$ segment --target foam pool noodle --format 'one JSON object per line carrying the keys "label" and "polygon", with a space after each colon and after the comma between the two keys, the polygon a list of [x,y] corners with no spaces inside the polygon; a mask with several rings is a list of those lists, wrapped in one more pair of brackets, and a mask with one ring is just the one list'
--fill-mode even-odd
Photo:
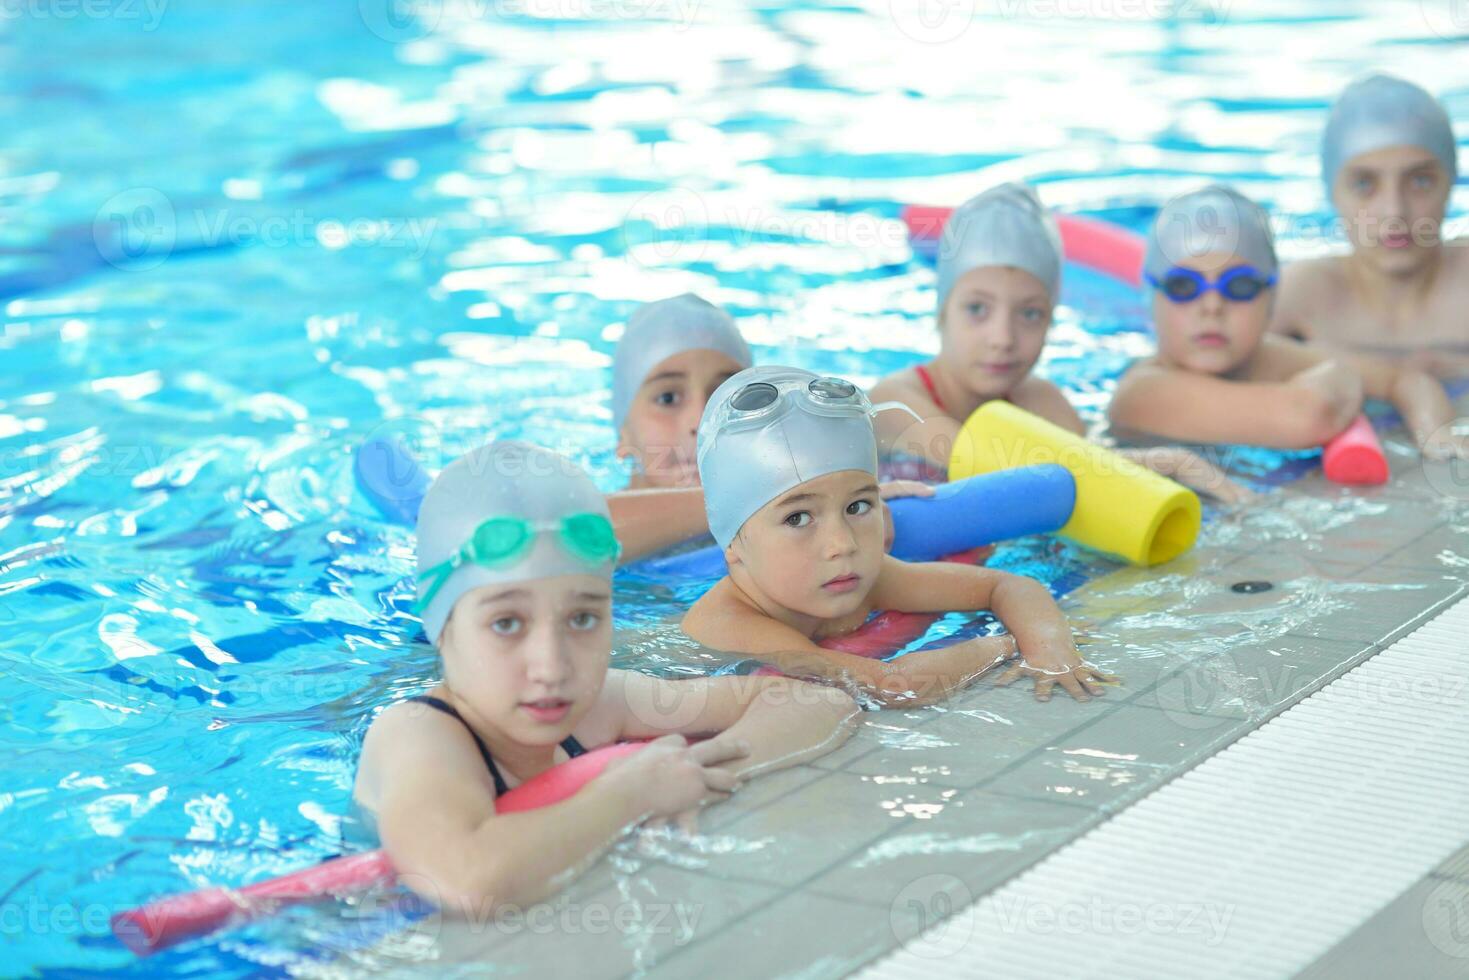
{"label": "foam pool noodle", "polygon": [[1056,462],[1071,471],[1076,483],[1076,507],[1060,534],[1077,543],[1142,566],[1166,562],[1188,550],[1196,540],[1201,526],[1201,505],[1196,494],[1182,486],[1005,401],[995,400],[980,407],[965,423],[954,445],[949,468],[950,480],[1027,465]]}

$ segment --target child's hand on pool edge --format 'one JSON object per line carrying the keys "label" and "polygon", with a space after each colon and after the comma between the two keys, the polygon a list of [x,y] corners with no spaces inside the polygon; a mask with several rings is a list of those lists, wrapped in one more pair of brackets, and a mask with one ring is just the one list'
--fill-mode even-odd
{"label": "child's hand on pool edge", "polygon": [[610,763],[601,778],[615,781],[639,801],[640,821],[656,818],[670,818],[729,797],[740,785],[740,777],[727,766],[746,757],[750,749],[743,741],[714,738],[691,746],[683,735],[671,734],[652,740],[638,752]]}
{"label": "child's hand on pool edge", "polygon": [[1089,701],[1091,697],[1105,695],[1105,684],[1118,682],[1118,678],[1099,670],[1081,658],[1072,638],[1032,645],[1021,653],[1021,659],[994,681],[997,686],[1007,686],[1024,675],[1035,678],[1035,693],[1037,700],[1048,701],[1055,687],[1058,683],[1079,702]]}

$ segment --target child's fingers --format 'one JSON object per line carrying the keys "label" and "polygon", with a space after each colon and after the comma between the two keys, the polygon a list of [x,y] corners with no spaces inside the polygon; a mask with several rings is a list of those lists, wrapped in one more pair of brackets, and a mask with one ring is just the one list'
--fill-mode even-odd
{"label": "child's fingers", "polygon": [[993,685],[1003,687],[1008,686],[1021,677],[1026,674],[1022,665],[1016,665],[1011,667],[994,680]]}
{"label": "child's fingers", "polygon": [[706,767],[715,766],[748,757],[750,749],[748,743],[738,739],[712,738],[691,746],[688,751],[691,758],[700,765]]}
{"label": "child's fingers", "polygon": [[931,486],[918,481],[910,480],[897,480],[879,484],[879,491],[880,499],[887,500],[905,497],[930,497],[934,495],[935,489]]}
{"label": "child's fingers", "polygon": [[707,768],[702,771],[705,785],[708,789],[727,794],[731,794],[740,786],[740,777],[726,769],[712,768]]}
{"label": "child's fingers", "polygon": [[1078,702],[1090,701],[1091,697],[1083,683],[1076,674],[1068,672],[1060,677],[1057,682]]}
{"label": "child's fingers", "polygon": [[1035,695],[1037,700],[1042,701],[1046,701],[1050,700],[1056,681],[1048,676],[1038,677],[1035,684]]}

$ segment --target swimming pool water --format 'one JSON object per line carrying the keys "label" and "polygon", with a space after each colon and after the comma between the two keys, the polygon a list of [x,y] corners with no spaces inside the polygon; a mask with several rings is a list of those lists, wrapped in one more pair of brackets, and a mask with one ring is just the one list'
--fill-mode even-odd
{"label": "swimming pool water", "polygon": [[[918,3],[426,2],[389,11],[377,4],[25,1],[0,10],[0,103],[11,123],[0,138],[0,685],[0,909],[7,972],[75,975],[104,970],[251,973],[239,949],[205,943],[138,965],[105,935],[107,915],[163,893],[204,884],[247,882],[326,858],[341,846],[356,745],[373,711],[430,684],[435,663],[406,607],[411,535],[381,520],[353,490],[350,451],[382,426],[413,433],[434,463],[494,437],[530,438],[581,459],[609,490],[626,476],[614,459],[605,374],[617,327],[636,303],[693,288],[735,313],[761,358],[870,381],[933,350],[931,271],[911,254],[896,218],[901,202],[953,203],[997,179],[1033,179],[1048,203],[1142,227],[1158,201],[1206,176],[1228,178],[1293,220],[1282,239],[1286,253],[1316,249],[1325,219],[1313,149],[1324,106],[1349,78],[1370,66],[1404,72],[1439,91],[1457,121],[1469,120],[1469,67],[1452,4],[1193,2],[1159,6],[1030,2],[946,5],[947,19]],[[1080,270],[1070,270],[1045,365],[1094,414],[1126,361],[1149,348],[1136,297]],[[617,591],[620,663],[667,672],[712,669],[667,620],[686,598],[623,581]],[[1003,556],[1055,580],[1096,560],[1025,541]],[[1335,518],[1297,506],[1265,532],[1306,536]],[[290,931],[329,925],[318,911],[273,928],[275,942],[304,947]],[[1261,476],[1281,461],[1241,462]]]}

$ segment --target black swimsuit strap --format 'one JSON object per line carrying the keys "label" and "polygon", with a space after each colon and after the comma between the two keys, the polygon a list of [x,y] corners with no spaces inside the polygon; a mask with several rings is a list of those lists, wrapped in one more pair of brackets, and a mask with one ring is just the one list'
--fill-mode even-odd
{"label": "black swimsuit strap", "polygon": [[[462,717],[453,706],[439,698],[428,695],[412,697],[410,700],[424,703],[458,720],[465,728],[474,740],[493,780],[497,797],[507,793],[509,789],[486,746],[475,731]],[[574,735],[569,735],[560,744],[570,759],[586,753],[585,749]]]}
{"label": "black swimsuit strap", "polygon": [[423,695],[409,699],[424,703],[458,720],[472,737],[492,778],[497,797],[508,792],[508,787],[486,746],[475,731],[462,717],[453,706],[439,698],[427,695]]}

